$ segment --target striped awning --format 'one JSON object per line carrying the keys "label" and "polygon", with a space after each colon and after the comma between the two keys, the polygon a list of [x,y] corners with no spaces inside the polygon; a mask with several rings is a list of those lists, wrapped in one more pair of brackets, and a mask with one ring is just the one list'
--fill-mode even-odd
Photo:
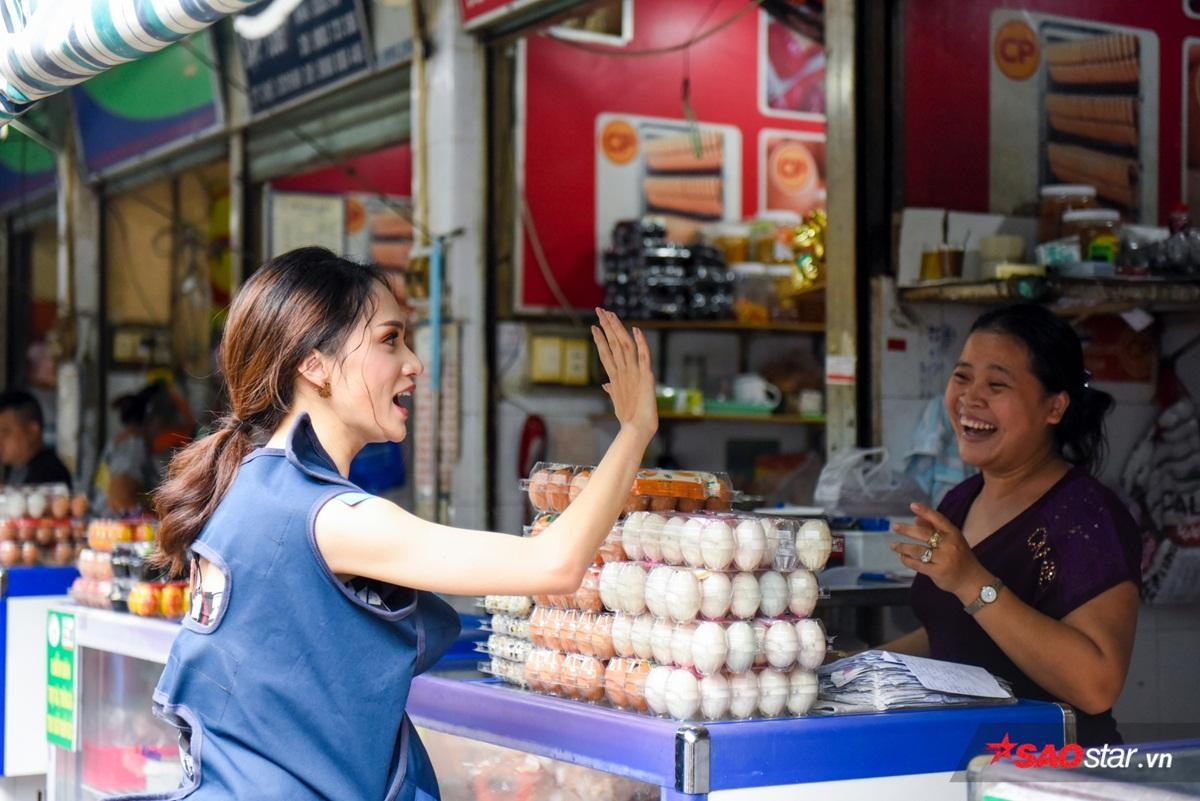
{"label": "striped awning", "polygon": [[248,8],[260,0],[0,0],[0,126],[24,112],[32,104],[115,66],[148,55],[213,24],[221,18]]}

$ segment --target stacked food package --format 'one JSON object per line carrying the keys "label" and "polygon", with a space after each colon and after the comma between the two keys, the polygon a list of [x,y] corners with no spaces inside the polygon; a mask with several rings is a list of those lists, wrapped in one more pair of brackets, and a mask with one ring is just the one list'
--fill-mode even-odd
{"label": "stacked food package", "polygon": [[12,487],[0,492],[0,565],[7,567],[47,565],[67,566],[73,563],[83,543],[84,519],[88,510],[87,497],[82,495],[71,496],[65,484]]}
{"label": "stacked food package", "polygon": [[525,686],[525,666],[532,648],[530,637],[530,614],[533,608],[533,599],[527,596],[490,595],[482,599],[481,605],[488,616],[484,625],[489,637],[480,648],[491,657],[489,662],[481,666],[482,670],[517,686]]}
{"label": "stacked food package", "polygon": [[[821,593],[816,575],[829,558],[833,538],[825,521],[770,517],[731,512],[735,495],[727,475],[693,471],[644,470],[638,474],[624,515],[603,543],[578,590],[570,596],[536,596],[528,622],[530,647],[521,677],[510,682],[537,691],[683,720],[745,718],[805,714],[816,699],[817,681],[814,670],[825,658],[828,643],[821,621],[811,617]],[[539,464],[523,487],[539,512],[527,534],[535,536],[579,494],[592,468]]]}
{"label": "stacked food package", "polygon": [[179,619],[188,611],[189,601],[186,581],[165,581],[162,569],[155,566],[149,559],[156,549],[157,525],[153,520],[97,520],[91,522],[87,529],[87,547],[80,552],[77,563],[80,574],[69,591],[76,602],[86,606],[128,612],[140,616]]}

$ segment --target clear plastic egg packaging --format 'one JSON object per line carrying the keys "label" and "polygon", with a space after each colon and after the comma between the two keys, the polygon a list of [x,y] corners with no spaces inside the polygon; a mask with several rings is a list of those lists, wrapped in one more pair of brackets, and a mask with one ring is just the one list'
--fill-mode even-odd
{"label": "clear plastic egg packaging", "polygon": [[510,662],[524,663],[533,649],[532,641],[507,635],[492,633],[484,643],[477,643],[476,649],[481,652],[486,653],[490,656]]}
{"label": "clear plastic egg packaging", "polygon": [[537,607],[530,619],[530,640],[535,647],[573,653],[607,659],[615,655],[613,640],[613,630],[614,616],[610,614],[576,610],[553,609],[545,607]]}
{"label": "clear plastic egg packaging", "polygon": [[587,611],[602,611],[604,607],[600,593],[600,584],[603,568],[593,565],[585,573],[580,585],[573,594],[561,595],[539,594],[532,597],[535,606],[541,606],[565,609],[575,609]]}
{"label": "clear plastic egg packaging", "polygon": [[481,629],[488,632],[526,640],[530,640],[530,618],[498,613],[492,615],[481,625]]}
{"label": "clear plastic egg packaging", "polygon": [[[627,557],[621,545],[621,533],[620,524],[615,524],[597,550],[593,558],[593,564],[598,567],[608,562],[619,561],[626,561]],[[523,527],[523,534],[528,537],[537,537],[558,516],[553,513],[541,513],[535,517],[533,523]]]}
{"label": "clear plastic egg packaging", "polygon": [[524,666],[524,677],[527,688],[540,692],[585,701],[599,701],[605,696],[606,666],[604,661],[593,656],[575,653],[563,653],[549,649],[538,649],[534,648]]}
{"label": "clear plastic egg packaging", "polygon": [[699,619],[712,620],[749,620],[760,617],[773,618],[785,616],[804,618],[811,616],[819,599],[829,594],[821,588],[816,574],[802,567],[790,571],[760,570],[745,571],[696,568],[641,562],[612,562],[600,569],[597,588],[600,603],[609,611],[638,615],[648,612],[655,617],[668,618],[681,623]]}
{"label": "clear plastic egg packaging", "polygon": [[[715,472],[651,469],[645,469],[638,472],[624,509],[625,513],[650,510],[659,512],[727,511],[739,497],[734,491],[728,474]],[[519,487],[528,494],[532,506],[540,513],[561,513],[582,491],[595,468],[591,466],[549,462],[537,462],[528,479],[522,479]]]}
{"label": "clear plastic egg packaging", "polygon": [[732,513],[691,513],[646,510],[629,513],[620,524],[621,547],[629,560],[723,571],[792,570],[802,568],[816,572],[824,568],[832,549],[832,534],[827,522],[820,519],[807,520]]}
{"label": "clear plastic egg packaging", "polygon": [[526,673],[526,663],[507,660],[493,655],[489,660],[478,663],[477,668],[479,672],[496,677],[508,684],[523,688],[528,688]]}
{"label": "clear plastic egg packaging", "polygon": [[[650,714],[681,721],[743,720],[787,716],[801,716],[807,714],[817,699],[819,683],[815,671],[800,667],[784,670],[769,667],[736,674],[725,672],[701,675],[690,669],[653,664],[641,685],[641,696]],[[627,691],[624,708],[631,708]]]}
{"label": "clear plastic egg packaging", "polygon": [[506,615],[520,617],[528,617],[532,611],[533,605],[533,597],[524,595],[488,595],[479,600],[478,605],[482,607],[488,615]]}

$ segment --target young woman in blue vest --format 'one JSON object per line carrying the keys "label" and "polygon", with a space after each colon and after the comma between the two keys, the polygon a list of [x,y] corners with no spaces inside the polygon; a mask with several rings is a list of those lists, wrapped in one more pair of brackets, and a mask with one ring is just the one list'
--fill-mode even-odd
{"label": "young woman in blue vest", "polygon": [[424,368],[404,340],[404,315],[380,272],[313,247],[281,255],[253,274],[232,305],[221,349],[221,366],[231,411],[214,433],[177,454],[157,498],[162,556],[178,571],[190,571],[193,603],[153,697],[158,712],[183,732],[185,780],[180,790],[154,798],[367,801],[417,801],[439,797],[431,765],[404,711],[412,677],[431,666],[458,634],[458,616],[434,592],[466,595],[564,593],[577,589],[593,554],[618,517],[657,420],[649,351],[640,330],[630,336],[613,314],[598,310],[599,325],[592,329],[620,430],[580,497],[538,538],[518,538],[423,521],[389,501],[363,493],[346,478],[353,456],[368,442],[404,440],[410,397]]}

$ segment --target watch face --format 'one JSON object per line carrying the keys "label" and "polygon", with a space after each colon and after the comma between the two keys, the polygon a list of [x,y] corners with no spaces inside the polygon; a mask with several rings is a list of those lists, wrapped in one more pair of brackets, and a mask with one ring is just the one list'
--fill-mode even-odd
{"label": "watch face", "polygon": [[980,598],[986,603],[991,603],[995,601],[998,594],[996,588],[990,585],[987,585],[982,588],[980,592]]}

